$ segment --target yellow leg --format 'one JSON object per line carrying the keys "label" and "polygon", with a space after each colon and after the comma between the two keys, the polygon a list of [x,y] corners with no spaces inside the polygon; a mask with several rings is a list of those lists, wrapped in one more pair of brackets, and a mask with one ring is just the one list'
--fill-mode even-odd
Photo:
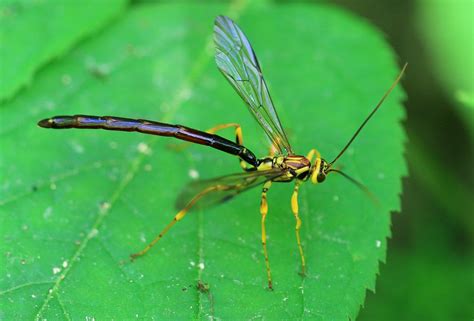
{"label": "yellow leg", "polygon": [[296,220],[296,225],[295,229],[296,233],[296,238],[298,247],[300,254],[302,266],[302,276],[306,275],[305,274],[305,259],[300,237],[300,230],[302,222],[299,216],[298,199],[298,191],[302,181],[298,180],[295,185],[291,200],[291,208]]}
{"label": "yellow leg", "polygon": [[315,149],[311,149],[309,153],[308,153],[306,157],[311,163],[315,155],[316,157],[316,159],[320,159],[320,153]]}
{"label": "yellow leg", "polygon": [[317,183],[317,176],[319,172],[320,169],[321,159],[320,153],[315,149],[311,149],[309,153],[308,153],[306,157],[311,163],[313,162],[313,158],[315,158],[315,162],[312,168],[311,176],[310,178],[312,183],[315,184]]}
{"label": "yellow leg", "polygon": [[205,189],[192,198],[184,208],[176,214],[172,221],[161,231],[161,233],[156,236],[144,249],[139,252],[130,255],[132,261],[148,252],[171,228],[174,224],[184,218],[187,213],[195,204],[200,199],[205,195],[210,192],[215,191],[220,189],[220,185],[215,185],[217,186],[212,186]]}
{"label": "yellow leg", "polygon": [[268,255],[266,244],[266,235],[265,222],[266,216],[268,212],[268,207],[266,194],[271,185],[272,181],[269,181],[264,184],[262,192],[260,210],[262,216],[261,221],[261,229],[262,229],[261,233],[262,243],[265,261],[268,281],[268,286],[270,290],[273,290],[271,272]]}
{"label": "yellow leg", "polygon": [[230,127],[234,127],[235,129],[235,135],[236,141],[239,145],[243,145],[243,137],[242,130],[240,125],[236,123],[228,123],[226,124],[222,124],[215,126],[211,128],[206,131],[208,133],[214,134],[219,131]]}
{"label": "yellow leg", "polygon": [[[228,123],[226,124],[221,124],[211,128],[211,129],[207,130],[206,132],[213,134],[214,134],[218,131],[231,127],[235,127],[235,139],[236,143],[242,146],[243,146],[243,138],[242,129],[240,125],[236,123]],[[239,163],[242,169],[246,170],[248,168],[247,164],[244,160],[240,159],[239,158]]]}
{"label": "yellow leg", "polygon": [[[242,129],[240,125],[236,123],[228,123],[226,124],[221,124],[213,127],[205,131],[208,133],[213,134],[214,134],[219,131],[230,127],[234,127],[235,129],[235,139],[236,143],[242,146],[243,146],[243,138]],[[187,147],[191,144],[186,142],[184,143],[176,143],[170,146],[174,149],[178,151],[181,151]],[[239,159],[240,166],[245,170],[248,169],[247,163],[241,159]]]}

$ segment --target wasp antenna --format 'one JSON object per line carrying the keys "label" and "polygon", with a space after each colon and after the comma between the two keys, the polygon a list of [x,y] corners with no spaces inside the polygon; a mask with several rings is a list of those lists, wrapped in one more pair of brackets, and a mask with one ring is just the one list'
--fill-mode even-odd
{"label": "wasp antenna", "polygon": [[392,91],[398,83],[402,77],[408,64],[406,62],[398,76],[391,86],[387,91],[382,97],[376,106],[356,131],[354,134],[345,146],[332,162],[329,163],[329,166],[332,166],[344,153],[352,143],[370,119],[376,112],[382,104],[386,98]]}
{"label": "wasp antenna", "polygon": [[339,170],[335,169],[331,169],[327,172],[335,172],[341,175],[347,179],[355,185],[361,190],[373,201],[375,205],[380,206],[380,203],[377,197],[364,185],[347,174]]}

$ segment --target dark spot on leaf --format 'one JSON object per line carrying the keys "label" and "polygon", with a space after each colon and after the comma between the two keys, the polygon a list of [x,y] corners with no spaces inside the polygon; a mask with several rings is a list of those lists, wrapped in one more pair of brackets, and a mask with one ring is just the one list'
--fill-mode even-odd
{"label": "dark spot on leaf", "polygon": [[196,289],[202,293],[208,293],[210,289],[209,285],[207,283],[203,283],[200,279],[197,284]]}

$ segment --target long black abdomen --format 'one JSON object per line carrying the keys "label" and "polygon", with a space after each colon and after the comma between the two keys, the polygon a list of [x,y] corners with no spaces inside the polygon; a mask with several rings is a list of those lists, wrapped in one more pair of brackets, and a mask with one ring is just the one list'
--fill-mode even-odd
{"label": "long black abdomen", "polygon": [[233,155],[237,155],[248,163],[254,166],[258,166],[257,158],[251,151],[246,148],[220,136],[179,125],[175,125],[140,119],[132,119],[109,116],[99,116],[75,115],[73,116],[56,116],[52,118],[39,121],[38,125],[45,128],[63,129],[67,128],[90,129],[100,129],[122,131],[132,131],[161,136],[169,136],[194,143],[209,146]]}

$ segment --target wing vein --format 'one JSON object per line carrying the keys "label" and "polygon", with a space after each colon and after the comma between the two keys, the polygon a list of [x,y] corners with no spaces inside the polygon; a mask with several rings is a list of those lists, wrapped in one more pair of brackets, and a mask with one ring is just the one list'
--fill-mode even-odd
{"label": "wing vein", "polygon": [[242,31],[230,18],[223,16],[218,16],[215,21],[214,34],[214,40],[216,47],[216,53],[215,58],[218,68],[247,105],[251,113],[263,129],[267,136],[280,154],[292,154],[292,150],[273,103],[261,70],[258,60],[254,51],[245,35]]}

